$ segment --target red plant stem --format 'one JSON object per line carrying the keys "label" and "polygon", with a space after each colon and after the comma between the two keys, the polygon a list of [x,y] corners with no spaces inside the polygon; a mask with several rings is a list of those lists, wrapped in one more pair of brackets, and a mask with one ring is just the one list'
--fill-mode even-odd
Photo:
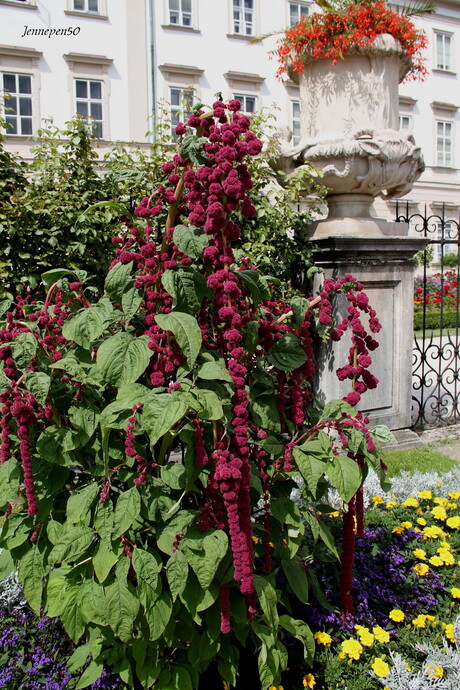
{"label": "red plant stem", "polygon": [[363,490],[363,486],[360,486],[355,496],[356,502],[356,536],[360,537],[364,537],[364,511]]}
{"label": "red plant stem", "polygon": [[219,592],[219,596],[221,612],[221,624],[220,629],[223,634],[227,634],[231,631],[230,616],[230,606],[229,591],[229,587],[228,583],[223,583],[225,584],[220,585]]}
{"label": "red plant stem", "polygon": [[343,527],[343,536],[340,577],[341,609],[343,620],[354,617],[354,609],[353,600],[351,592],[352,588],[353,567],[354,559],[355,535],[355,517],[356,513],[355,496],[348,502],[348,511],[344,514]]}

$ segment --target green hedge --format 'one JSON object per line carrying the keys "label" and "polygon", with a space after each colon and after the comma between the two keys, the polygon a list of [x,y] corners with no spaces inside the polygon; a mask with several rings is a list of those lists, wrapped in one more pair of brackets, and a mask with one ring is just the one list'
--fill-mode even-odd
{"label": "green hedge", "polygon": [[[442,314],[442,322],[443,328],[452,328],[456,327],[459,317],[458,310],[444,310]],[[433,312],[426,312],[425,323],[425,328],[430,329],[438,329],[441,325],[441,314],[440,310]],[[423,312],[414,312],[414,330],[421,330],[423,327]]]}

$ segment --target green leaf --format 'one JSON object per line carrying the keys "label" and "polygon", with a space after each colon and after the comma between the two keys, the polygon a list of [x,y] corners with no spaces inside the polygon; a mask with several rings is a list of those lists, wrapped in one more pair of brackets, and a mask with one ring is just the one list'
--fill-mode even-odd
{"label": "green leaf", "polygon": [[125,533],[131,526],[140,514],[141,503],[139,493],[137,487],[133,486],[132,488],[124,492],[119,495],[116,503],[114,517],[114,526],[113,530],[115,535],[119,536]]}
{"label": "green leaf", "polygon": [[115,634],[119,636],[122,642],[128,643],[131,639],[133,623],[137,615],[139,608],[139,601],[135,595],[135,591],[131,584],[118,575],[114,582],[106,587],[107,615],[109,623]]}
{"label": "green leaf", "polygon": [[11,574],[16,570],[16,566],[8,550],[2,550],[0,553],[0,580],[4,580]]}
{"label": "green leaf", "polygon": [[163,591],[157,599],[152,607],[143,609],[149,626],[151,638],[152,641],[159,639],[164,632],[167,625],[171,617],[172,611],[172,601],[169,592]]}
{"label": "green leaf", "polygon": [[156,553],[153,554],[140,548],[134,548],[133,553],[132,564],[137,575],[150,587],[155,590],[157,589],[159,575],[162,568],[162,562],[160,556]]}
{"label": "green leaf", "polygon": [[42,580],[44,573],[43,554],[39,552],[38,548],[34,545],[23,555],[19,561],[18,574],[23,589],[24,595],[33,611],[38,615],[40,614],[40,608],[42,597],[42,593],[43,587]]}
{"label": "green leaf", "polygon": [[26,371],[24,379],[27,387],[40,405],[44,406],[50,385],[51,379],[48,375],[42,372]]}
{"label": "green leaf", "polygon": [[179,346],[187,361],[188,370],[192,369],[200,350],[202,342],[202,337],[200,328],[196,319],[189,314],[181,312],[172,312],[168,314],[164,314],[155,316],[156,323],[163,329],[173,333]]}
{"label": "green leaf", "polygon": [[69,408],[68,413],[70,421],[73,427],[84,432],[88,439],[92,436],[98,424],[98,411],[97,409],[81,403],[79,406],[73,406]]}
{"label": "green leaf", "polygon": [[339,555],[336,547],[335,542],[330,530],[326,524],[322,521],[318,522],[319,530],[319,534],[322,540],[331,553],[335,556],[336,559],[339,560]]}
{"label": "green leaf", "polygon": [[284,371],[291,371],[296,369],[303,365],[307,359],[306,354],[297,336],[291,333],[286,333],[269,349],[267,357],[271,364]]}
{"label": "green leaf", "polygon": [[66,339],[73,341],[85,349],[89,349],[93,341],[100,337],[110,322],[112,317],[113,309],[111,302],[104,298],[91,307],[85,308],[80,311],[73,317],[67,320],[63,327],[62,333]]}
{"label": "green leaf", "polygon": [[142,413],[142,424],[149,437],[151,446],[153,446],[160,438],[174,427],[184,416],[187,412],[188,408],[188,404],[178,396],[169,394],[158,394],[152,401],[145,404]]}
{"label": "green leaf", "polygon": [[85,630],[85,621],[81,612],[80,605],[80,587],[72,587],[65,593],[63,601],[62,610],[60,616],[62,623],[67,633],[76,644]]}
{"label": "green leaf", "polygon": [[192,392],[195,397],[196,397],[202,408],[199,415],[201,419],[214,420],[222,420],[224,415],[221,401],[214,391],[203,388],[195,388]]}
{"label": "green leaf", "polygon": [[20,468],[17,461],[12,457],[0,464],[0,505],[4,506],[8,502],[13,503],[18,492],[21,475]]}
{"label": "green leaf", "polygon": [[259,276],[257,272],[252,270],[244,270],[240,271],[232,271],[232,272],[237,280],[241,280],[245,283],[249,290],[255,303],[258,304],[261,298],[261,294],[260,289],[258,284]]}
{"label": "green leaf", "polygon": [[361,484],[362,478],[362,473],[356,461],[346,456],[334,456],[333,462],[327,464],[327,475],[331,483],[336,489],[343,501],[348,502],[356,492]]}
{"label": "green leaf", "polygon": [[278,670],[278,660],[275,648],[268,648],[264,643],[258,657],[258,668],[261,685],[264,690],[267,688],[272,687]]}
{"label": "green leaf", "polygon": [[281,564],[289,584],[293,592],[303,603],[308,604],[308,581],[303,563],[298,558],[294,558],[291,560],[282,560]]}
{"label": "green leaf", "polygon": [[303,621],[298,619],[294,619],[287,615],[282,615],[280,618],[280,625],[292,635],[302,642],[304,646],[304,651],[305,659],[308,663],[312,663],[315,650],[315,645],[313,635],[308,625]]}
{"label": "green leaf", "polygon": [[79,671],[85,663],[90,651],[88,645],[82,645],[77,647],[66,662],[67,669],[72,673]]}
{"label": "green leaf", "polygon": [[106,293],[113,301],[118,302],[120,301],[125,288],[131,280],[131,273],[133,265],[133,261],[126,264],[119,262],[113,266],[107,274],[104,285],[104,289]]}
{"label": "green leaf", "polygon": [[144,294],[144,290],[133,287],[124,292],[122,296],[122,304],[121,304],[124,317],[126,322],[130,322],[132,318],[138,310],[143,300]]}
{"label": "green leaf", "polygon": [[111,545],[110,541],[103,540],[97,545],[92,558],[92,560],[95,573],[100,583],[104,582],[108,576],[113,566],[115,565],[122,554],[122,547]]}
{"label": "green leaf", "polygon": [[60,616],[63,609],[66,592],[69,585],[68,576],[68,567],[66,566],[59,568],[55,568],[49,573],[48,582],[46,588],[46,612],[49,617],[53,617]]}
{"label": "green leaf", "polygon": [[228,548],[228,538],[225,532],[221,530],[214,530],[213,532],[209,531],[205,534],[204,538],[191,540],[188,536],[182,541],[182,547],[185,552],[185,557],[197,576],[199,582],[203,589],[207,589],[213,580],[219,565],[226,553]]}
{"label": "green leaf", "polygon": [[99,488],[97,484],[93,482],[82,489],[70,495],[67,503],[66,514],[68,522],[74,524],[80,523],[88,525],[91,517],[91,511],[99,492]]}
{"label": "green leaf", "polygon": [[170,686],[171,690],[193,690],[192,681],[189,672],[184,668],[176,666],[172,670],[172,677]]}
{"label": "green leaf", "polygon": [[252,392],[250,389],[249,393],[251,401],[251,405],[249,409],[252,418],[255,423],[263,429],[275,433],[279,433],[281,429],[280,420],[275,398],[271,395],[260,395],[257,397],[252,397]]}
{"label": "green leaf", "polygon": [[61,269],[57,268],[59,269],[54,269],[47,271],[41,275],[42,281],[48,289],[52,284],[56,282],[62,278],[68,276],[76,276],[75,272],[69,269]]}
{"label": "green leaf", "polygon": [[85,552],[92,542],[95,534],[92,528],[81,526],[67,528],[63,533],[58,543],[52,549],[48,557],[48,562],[51,564],[66,562],[72,562],[76,560]]}
{"label": "green leaf", "polygon": [[283,496],[272,499],[271,510],[273,515],[281,524],[292,525],[295,527],[299,527],[302,523],[300,512],[298,507],[288,496]]}
{"label": "green leaf", "polygon": [[181,149],[181,157],[185,160],[189,159],[195,165],[201,165],[209,161],[203,149],[203,144],[207,142],[207,139],[203,137],[198,137],[194,134],[187,134],[183,139]]}
{"label": "green leaf", "polygon": [[293,457],[302,476],[305,480],[309,491],[314,495],[316,491],[319,479],[329,468],[329,464],[327,462],[327,457],[323,459],[317,455],[312,454],[300,447],[295,447],[293,451]]}
{"label": "green leaf", "polygon": [[169,294],[174,298],[173,309],[182,312],[193,315],[197,313],[201,306],[204,295],[206,291],[206,279],[201,273],[193,269],[178,269],[173,271],[168,269],[162,276],[162,283]]}
{"label": "green leaf", "polygon": [[105,597],[104,589],[91,578],[86,580],[81,584],[80,589],[79,601],[81,612],[86,623],[93,623],[103,626],[107,624]]}
{"label": "green leaf", "polygon": [[174,602],[178,595],[182,594],[186,586],[188,573],[188,563],[182,551],[176,550],[169,559],[166,565],[166,573],[171,594]]}
{"label": "green leaf", "polygon": [[99,679],[104,669],[104,665],[102,661],[96,661],[92,660],[81,676],[78,681],[77,685],[75,686],[75,690],[79,690],[85,688],[94,683]]}
{"label": "green leaf", "polygon": [[10,389],[11,381],[4,373],[3,370],[0,370],[0,394],[4,393],[9,387]]}
{"label": "green leaf", "polygon": [[32,359],[36,353],[37,349],[37,340],[31,332],[20,332],[11,343],[12,352],[17,368],[21,369],[30,366]]}
{"label": "green leaf", "polygon": [[303,322],[305,318],[305,314],[308,309],[310,304],[309,300],[304,297],[298,296],[294,296],[291,301],[291,307],[293,312],[294,322],[294,327],[299,328]]}
{"label": "green leaf", "polygon": [[36,445],[38,451],[41,457],[48,462],[64,466],[80,464],[64,450],[64,444],[67,438],[71,437],[71,431],[62,427],[53,426],[45,429],[37,440]]}
{"label": "green leaf", "polygon": [[118,332],[117,334],[104,341],[99,348],[97,355],[97,366],[104,379],[115,386],[120,387],[130,383],[134,383],[145,370],[149,364],[152,353],[148,347],[148,340],[147,336],[135,337],[128,333],[124,332]]}
{"label": "green leaf", "polygon": [[175,227],[173,234],[173,241],[180,251],[193,259],[197,259],[201,257],[204,250],[209,244],[211,239],[210,235],[206,235],[202,229],[192,226],[179,225]]}
{"label": "green leaf", "polygon": [[254,575],[254,583],[261,607],[269,625],[274,629],[278,628],[279,618],[277,611],[277,596],[275,590],[266,577],[263,577],[259,575]]}
{"label": "green leaf", "polygon": [[111,501],[108,497],[104,503],[98,503],[97,506],[94,522],[94,528],[102,539],[110,542],[110,539],[113,532],[113,506]]}

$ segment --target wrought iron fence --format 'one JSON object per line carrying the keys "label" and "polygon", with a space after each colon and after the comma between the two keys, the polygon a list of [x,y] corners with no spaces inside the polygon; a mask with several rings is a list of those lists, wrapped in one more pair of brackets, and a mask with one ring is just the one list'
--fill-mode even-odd
{"label": "wrought iron fence", "polygon": [[414,335],[412,381],[412,423],[415,428],[438,426],[460,421],[460,332],[459,313],[460,295],[459,276],[460,268],[459,237],[460,220],[446,216],[446,208],[442,206],[439,213],[428,214],[426,207],[424,213],[409,213],[409,203],[396,205],[396,221],[409,223],[409,232],[430,240],[425,249],[419,254],[414,284]]}

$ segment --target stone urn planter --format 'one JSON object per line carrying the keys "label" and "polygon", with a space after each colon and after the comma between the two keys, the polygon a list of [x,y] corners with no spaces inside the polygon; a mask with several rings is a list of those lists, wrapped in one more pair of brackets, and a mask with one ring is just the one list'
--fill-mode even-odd
{"label": "stone urn planter", "polygon": [[[349,52],[335,65],[327,58],[305,58],[303,72],[289,71],[289,76],[299,84],[300,95],[301,141],[294,149],[281,140],[278,166],[288,172],[307,163],[323,171],[323,183],[330,191],[326,198],[329,214],[327,219],[319,222],[314,233],[315,237],[348,234],[370,236],[380,236],[385,233],[387,222],[371,217],[369,209],[375,197],[391,198],[408,193],[424,169],[423,157],[412,135],[398,130],[398,85],[411,67],[411,62],[397,40],[387,34],[382,34],[369,47]],[[354,219],[348,224],[345,219]]]}

